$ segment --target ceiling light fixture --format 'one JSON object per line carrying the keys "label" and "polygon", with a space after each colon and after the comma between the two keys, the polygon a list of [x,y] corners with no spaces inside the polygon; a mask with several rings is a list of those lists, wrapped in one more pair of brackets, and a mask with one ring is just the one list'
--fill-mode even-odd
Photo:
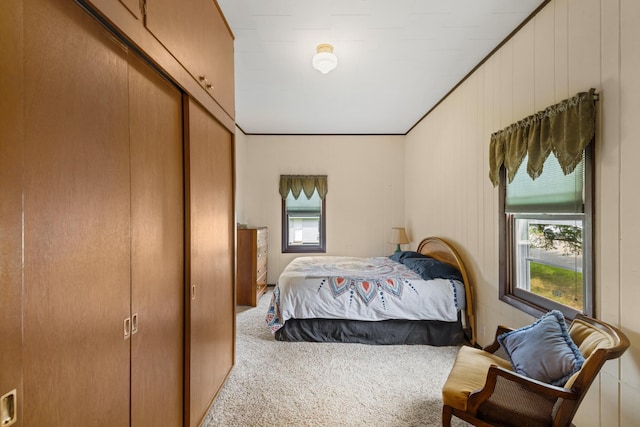
{"label": "ceiling light fixture", "polygon": [[325,74],[337,67],[337,58],[333,51],[333,46],[329,44],[321,44],[316,47],[317,53],[313,57],[313,67],[320,71],[321,73]]}

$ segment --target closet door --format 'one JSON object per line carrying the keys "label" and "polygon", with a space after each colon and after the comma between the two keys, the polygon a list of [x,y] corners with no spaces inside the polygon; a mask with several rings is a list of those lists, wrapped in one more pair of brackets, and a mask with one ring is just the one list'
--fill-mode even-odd
{"label": "closet door", "polygon": [[129,148],[126,51],[92,18],[72,1],[24,0],[24,115],[25,119],[24,214],[24,341],[23,354],[24,396],[19,402],[23,407],[23,426],[126,426],[129,422],[129,341],[124,339],[123,322],[130,312],[130,235]]}
{"label": "closet door", "polygon": [[[0,50],[4,59],[0,61],[0,140],[0,334],[2,338],[0,346],[0,397],[15,390],[17,399],[22,399],[22,229],[23,121],[22,84],[23,78],[22,61],[6,59],[22,58],[22,6],[20,2],[10,1],[0,1]],[[9,398],[4,402],[0,402],[0,413],[4,404],[9,405]],[[15,419],[22,420],[21,414],[14,412]]]}
{"label": "closet door", "polygon": [[131,284],[131,307],[133,331],[131,337],[131,426],[181,426],[183,418],[184,289],[184,202],[182,105],[180,92],[133,54],[130,58],[129,87],[131,187]]}
{"label": "closet door", "polygon": [[186,425],[198,426],[234,364],[235,311],[233,277],[234,263],[233,149],[232,135],[197,104],[185,97],[185,109],[188,119],[188,126],[185,141],[188,145],[187,163],[188,179],[188,230],[189,248],[188,257],[190,289],[187,308],[187,336],[188,349],[186,377]]}

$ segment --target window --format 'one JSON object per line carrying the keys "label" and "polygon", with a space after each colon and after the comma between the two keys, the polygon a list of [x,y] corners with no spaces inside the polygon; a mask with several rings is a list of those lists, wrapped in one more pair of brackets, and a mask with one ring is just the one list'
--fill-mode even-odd
{"label": "window", "polygon": [[564,176],[555,157],[550,155],[545,162],[543,175],[534,181],[523,171],[519,170],[513,181],[505,185],[506,174],[502,174],[504,191],[501,191],[501,227],[504,231],[504,238],[500,239],[502,259],[508,260],[501,274],[501,299],[533,315],[553,309],[561,310],[567,318],[573,318],[577,312],[593,315],[592,252],[591,163],[592,146],[589,146],[582,161],[571,174]]}
{"label": "window", "polygon": [[560,310],[570,320],[578,313],[594,315],[593,255],[593,163],[595,124],[595,97],[592,90],[577,95],[492,135],[490,154],[490,177],[494,185],[500,184],[499,198],[500,232],[499,242],[500,276],[500,299],[536,317],[552,309]]}
{"label": "window", "polygon": [[282,199],[282,253],[288,253],[326,253],[326,199],[326,176],[304,176],[282,175],[280,185],[280,192]]}

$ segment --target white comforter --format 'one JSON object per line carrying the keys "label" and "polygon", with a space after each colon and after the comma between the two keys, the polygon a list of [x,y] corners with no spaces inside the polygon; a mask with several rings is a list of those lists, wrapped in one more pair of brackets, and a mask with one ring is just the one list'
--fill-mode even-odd
{"label": "white comforter", "polygon": [[284,269],[276,285],[266,320],[273,333],[289,319],[321,318],[375,321],[392,319],[457,321],[458,311],[464,308],[464,285],[457,280],[443,279],[424,280],[416,273],[404,265],[385,257],[362,258],[326,256],[297,257]]}

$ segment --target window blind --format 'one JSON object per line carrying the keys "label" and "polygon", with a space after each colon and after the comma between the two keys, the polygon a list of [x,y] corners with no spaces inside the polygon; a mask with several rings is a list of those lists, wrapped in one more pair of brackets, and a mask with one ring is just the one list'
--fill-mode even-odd
{"label": "window blind", "polygon": [[534,180],[527,174],[526,159],[518,170],[513,180],[507,184],[505,207],[506,213],[542,213],[569,214],[584,213],[584,167],[585,161],[583,152],[581,160],[572,172],[565,175],[556,157],[550,155],[545,161],[543,167],[544,172]]}

